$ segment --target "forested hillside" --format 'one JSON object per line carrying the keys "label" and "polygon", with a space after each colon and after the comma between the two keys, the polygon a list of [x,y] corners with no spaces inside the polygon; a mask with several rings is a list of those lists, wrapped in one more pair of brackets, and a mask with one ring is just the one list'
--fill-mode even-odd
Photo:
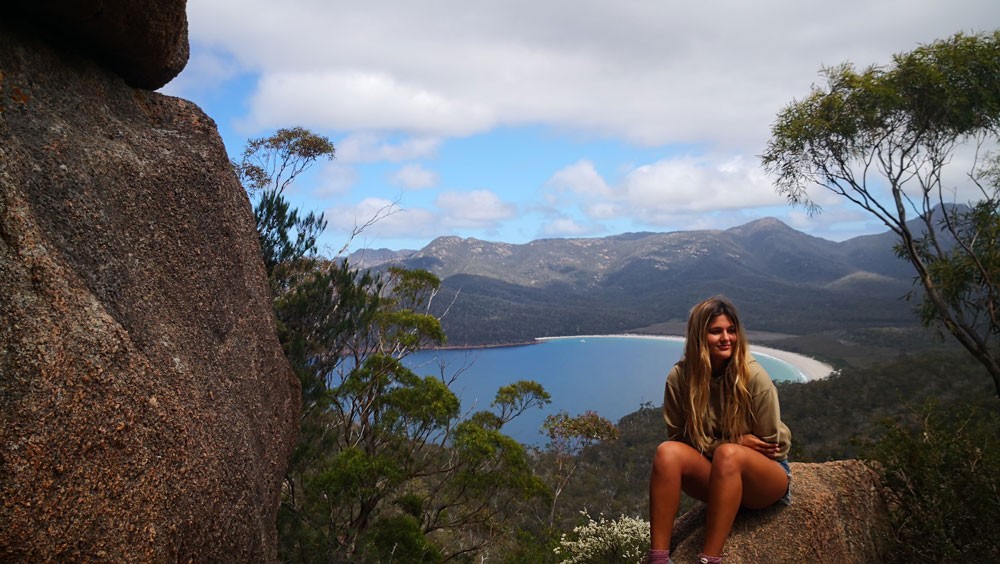
{"label": "forested hillside", "polygon": [[[992,392],[991,381],[983,368],[963,351],[953,350],[924,354],[904,355],[893,361],[866,368],[848,368],[828,379],[809,383],[782,383],[778,385],[783,419],[792,431],[793,445],[790,459],[801,462],[818,462],[860,457],[867,452],[866,448],[886,431],[885,422],[892,420],[913,424],[918,423],[920,407],[932,400],[940,412],[976,406],[985,412],[1000,413],[1000,400]],[[580,520],[579,511],[585,508],[592,514],[645,516],[651,457],[657,445],[666,438],[660,404],[650,404],[619,420],[621,435],[619,441],[596,445],[586,453],[574,479],[564,496],[562,517],[567,528]]]}
{"label": "forested hillside", "polygon": [[738,304],[753,330],[798,334],[868,327],[898,327],[915,325],[911,304],[902,298],[912,290],[912,275],[908,265],[895,257],[889,234],[858,238],[838,243],[802,234],[775,219],[767,218],[728,230],[661,233],[637,233],[590,239],[548,239],[517,245],[443,236],[417,252],[363,251],[350,257],[358,267],[379,267],[388,264],[427,269],[442,279],[442,288],[434,303],[435,314],[445,314],[442,321],[451,345],[487,344],[528,340],[537,337],[574,334],[602,334],[636,330],[669,320],[683,320],[692,304],[711,294],[726,294]]}

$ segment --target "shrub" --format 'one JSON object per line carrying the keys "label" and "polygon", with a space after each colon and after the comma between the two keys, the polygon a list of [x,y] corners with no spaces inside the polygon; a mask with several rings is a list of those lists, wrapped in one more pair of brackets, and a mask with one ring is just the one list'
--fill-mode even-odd
{"label": "shrub", "polygon": [[623,516],[616,520],[606,520],[603,515],[595,522],[585,510],[581,513],[586,517],[588,522],[573,529],[573,539],[563,533],[559,546],[554,551],[563,557],[562,564],[591,564],[636,563],[641,562],[649,548],[650,538],[649,523],[641,519]]}
{"label": "shrub", "polygon": [[910,423],[888,422],[886,434],[870,448],[870,456],[884,476],[889,492],[895,547],[892,558],[894,562],[933,561],[1000,561],[1000,457],[1000,421],[996,409],[965,408],[947,413],[929,402],[916,412]]}

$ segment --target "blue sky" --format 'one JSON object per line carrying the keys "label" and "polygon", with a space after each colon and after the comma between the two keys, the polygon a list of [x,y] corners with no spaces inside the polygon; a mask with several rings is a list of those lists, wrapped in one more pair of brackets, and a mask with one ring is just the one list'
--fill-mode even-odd
{"label": "blue sky", "polygon": [[229,154],[236,156],[249,138],[268,136],[280,127],[304,126],[333,140],[337,156],[294,184],[289,196],[303,210],[322,210],[330,223],[321,245],[328,256],[344,246],[353,227],[390,210],[354,240],[350,248],[419,249],[438,236],[451,235],[517,244],[548,237],[597,237],[625,232],[724,229],[771,215],[802,231],[834,241],[886,230],[859,210],[815,191],[824,213],[813,217],[786,205],[758,164],[775,116],[788,102],[806,95],[822,67],[849,61],[860,67],[888,63],[893,55],[959,32],[975,33],[1000,27],[1000,2],[989,0],[841,0],[673,2],[669,0],[341,1],[313,0],[195,0],[188,3],[191,56],[186,69],[160,92],[192,100],[216,121]]}

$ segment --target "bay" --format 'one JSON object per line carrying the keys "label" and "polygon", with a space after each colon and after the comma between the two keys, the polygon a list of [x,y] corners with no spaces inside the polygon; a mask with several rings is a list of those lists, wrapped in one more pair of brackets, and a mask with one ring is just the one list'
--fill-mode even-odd
{"label": "bay", "polygon": [[[613,422],[647,404],[657,407],[661,406],[666,375],[683,353],[683,341],[652,337],[620,336],[594,337],[566,337],[541,340],[534,344],[486,348],[425,350],[410,355],[403,362],[421,376],[432,375],[453,381],[451,388],[461,400],[464,414],[489,409],[499,387],[521,380],[533,380],[541,384],[551,396],[552,402],[542,409],[532,409],[506,425],[503,431],[523,444],[542,445],[548,440],[540,430],[546,416],[563,410],[573,416],[592,410]],[[752,350],[753,354],[774,380],[803,381],[803,376],[793,365]]]}

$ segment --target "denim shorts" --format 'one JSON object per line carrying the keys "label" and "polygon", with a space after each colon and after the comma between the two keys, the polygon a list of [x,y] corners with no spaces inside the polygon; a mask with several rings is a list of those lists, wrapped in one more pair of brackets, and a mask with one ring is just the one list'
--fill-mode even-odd
{"label": "denim shorts", "polygon": [[776,462],[783,468],[785,472],[788,477],[788,487],[784,496],[777,502],[787,506],[791,504],[791,485],[792,477],[789,464],[786,458],[785,460],[777,460]]}

